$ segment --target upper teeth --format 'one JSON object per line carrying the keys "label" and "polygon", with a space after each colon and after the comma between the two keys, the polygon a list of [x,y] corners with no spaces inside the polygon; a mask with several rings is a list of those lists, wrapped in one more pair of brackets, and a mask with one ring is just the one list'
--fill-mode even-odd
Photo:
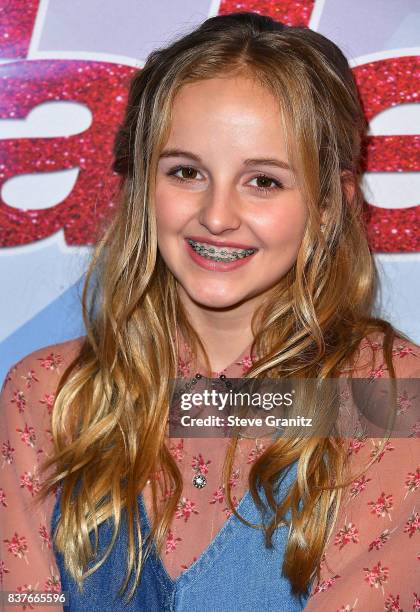
{"label": "upper teeth", "polygon": [[198,252],[206,258],[224,260],[232,260],[245,257],[253,254],[257,250],[252,248],[246,249],[227,247],[219,247],[206,243],[196,242],[189,238],[188,242],[196,252]]}

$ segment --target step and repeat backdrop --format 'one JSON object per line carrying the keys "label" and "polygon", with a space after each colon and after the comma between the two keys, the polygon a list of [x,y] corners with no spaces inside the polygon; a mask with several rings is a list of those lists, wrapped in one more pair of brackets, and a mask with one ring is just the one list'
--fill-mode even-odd
{"label": "step and repeat backdrop", "polygon": [[34,349],[84,334],[80,303],[81,288],[96,226],[115,204],[116,179],[111,170],[113,135],[122,117],[129,79],[135,70],[142,67],[150,51],[191,30],[209,16],[247,10],[266,14],[289,25],[305,25],[333,39],[349,58],[370,125],[364,191],[369,221],[369,238],[380,273],[381,285],[377,300],[377,312],[420,343],[420,233],[420,111],[419,107],[420,7],[418,0],[356,0],[349,2],[342,0],[157,0],[38,0],[0,0],[0,267],[1,289],[0,312],[0,377],[2,381],[10,365]]}

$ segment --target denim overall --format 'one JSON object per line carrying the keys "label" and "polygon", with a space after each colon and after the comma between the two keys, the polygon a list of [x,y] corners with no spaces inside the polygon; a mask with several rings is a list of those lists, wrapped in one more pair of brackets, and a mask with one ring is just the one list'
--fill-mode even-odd
{"label": "denim overall", "polygon": [[[279,526],[272,536],[273,548],[268,550],[264,545],[263,530],[246,526],[232,514],[205,550],[193,564],[174,580],[168,574],[154,547],[144,566],[140,584],[130,602],[126,603],[128,590],[122,597],[117,594],[126,572],[127,532],[124,520],[112,551],[100,568],[85,580],[83,594],[79,592],[78,587],[64,566],[63,556],[54,548],[56,559],[61,576],[62,591],[68,592],[69,604],[63,608],[72,612],[136,611],[157,612],[288,612],[302,611],[307,603],[307,597],[299,598],[291,594],[290,583],[280,574],[288,531],[286,526]],[[262,523],[262,517],[248,489],[237,507],[239,514],[253,524]],[[108,519],[99,526],[99,552],[101,556],[111,538],[112,528]],[[275,494],[277,500],[283,497],[296,476],[296,464],[293,464],[281,482]],[[141,493],[138,500],[143,540],[150,530],[150,526]],[[51,523],[53,531],[59,517],[60,492],[54,506]],[[259,489],[262,500],[267,500]],[[130,578],[129,587],[133,584]]]}

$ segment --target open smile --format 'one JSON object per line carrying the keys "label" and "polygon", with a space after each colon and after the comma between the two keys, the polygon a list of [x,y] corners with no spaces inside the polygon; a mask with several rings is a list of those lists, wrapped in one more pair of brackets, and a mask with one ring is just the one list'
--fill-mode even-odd
{"label": "open smile", "polygon": [[235,269],[249,262],[258,250],[253,248],[247,248],[243,249],[238,247],[217,246],[213,244],[202,242],[198,242],[191,239],[186,239],[185,243],[189,254],[195,263],[208,270],[217,271],[226,271]]}

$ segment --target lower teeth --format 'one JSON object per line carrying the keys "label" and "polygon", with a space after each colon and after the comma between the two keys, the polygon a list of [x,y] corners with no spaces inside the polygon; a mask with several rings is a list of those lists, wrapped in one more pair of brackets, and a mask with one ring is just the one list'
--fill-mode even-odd
{"label": "lower teeth", "polygon": [[200,252],[196,251],[200,256],[208,260],[218,262],[230,262],[235,261],[239,259],[242,259],[249,256],[250,255],[244,255],[240,256],[240,255],[228,257],[218,257],[210,256]]}

